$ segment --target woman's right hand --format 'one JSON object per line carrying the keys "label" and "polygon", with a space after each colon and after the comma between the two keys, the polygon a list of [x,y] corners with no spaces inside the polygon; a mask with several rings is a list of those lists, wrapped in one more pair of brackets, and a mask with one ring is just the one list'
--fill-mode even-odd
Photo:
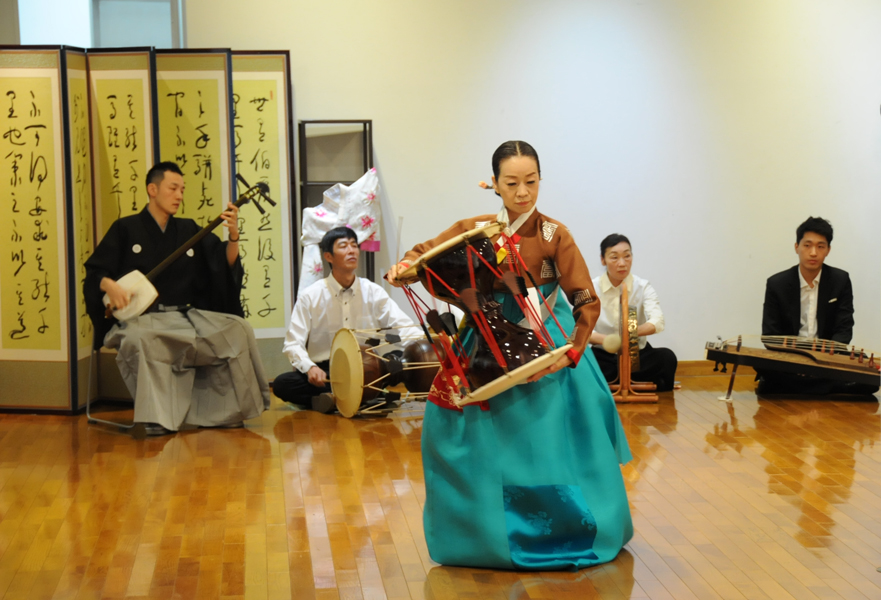
{"label": "woman's right hand", "polygon": [[397,278],[400,274],[407,270],[410,266],[407,262],[400,262],[390,268],[385,277],[385,278],[390,284],[396,287],[403,287],[403,282],[399,281]]}
{"label": "woman's right hand", "polygon": [[129,303],[132,295],[115,281],[105,276],[101,282],[100,289],[106,293],[108,297],[110,310],[117,310],[125,308]]}

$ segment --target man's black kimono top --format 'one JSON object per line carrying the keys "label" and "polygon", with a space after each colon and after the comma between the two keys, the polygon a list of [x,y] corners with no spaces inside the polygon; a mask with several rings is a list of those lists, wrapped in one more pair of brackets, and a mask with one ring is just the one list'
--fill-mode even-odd
{"label": "man's black kimono top", "polygon": [[[103,292],[100,288],[100,282],[105,276],[115,280],[134,270],[139,270],[145,275],[202,229],[192,219],[180,219],[170,216],[164,233],[146,207],[138,214],[122,218],[113,223],[93,253],[85,263],[86,275],[83,289],[88,312],[99,333],[98,344],[117,320],[104,318]],[[167,306],[190,305],[196,308],[243,316],[240,298],[243,270],[240,259],[230,268],[226,256],[227,244],[212,233],[207,235],[160,274],[152,282],[159,294],[157,302]]]}

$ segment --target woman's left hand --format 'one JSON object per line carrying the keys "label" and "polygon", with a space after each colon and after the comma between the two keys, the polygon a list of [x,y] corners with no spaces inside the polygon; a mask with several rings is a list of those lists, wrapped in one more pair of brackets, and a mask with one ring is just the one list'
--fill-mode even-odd
{"label": "woman's left hand", "polygon": [[549,374],[557,372],[564,368],[568,367],[572,362],[568,355],[564,354],[554,364],[530,377],[527,381],[528,383],[534,382]]}

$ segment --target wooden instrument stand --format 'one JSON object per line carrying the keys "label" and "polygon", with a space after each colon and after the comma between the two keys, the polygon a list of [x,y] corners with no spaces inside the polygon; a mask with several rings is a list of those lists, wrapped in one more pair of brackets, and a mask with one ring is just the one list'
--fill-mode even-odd
{"label": "wooden instrument stand", "polygon": [[[631,343],[631,334],[629,324],[629,315],[628,292],[626,284],[622,282],[622,290],[620,298],[619,320],[621,340],[621,346],[618,352],[618,378],[609,385],[616,403],[657,403],[659,399],[658,395],[653,392],[658,388],[654,383],[632,381],[632,360],[630,351]],[[638,353],[638,336],[634,341]],[[632,334],[636,334],[635,326]]]}

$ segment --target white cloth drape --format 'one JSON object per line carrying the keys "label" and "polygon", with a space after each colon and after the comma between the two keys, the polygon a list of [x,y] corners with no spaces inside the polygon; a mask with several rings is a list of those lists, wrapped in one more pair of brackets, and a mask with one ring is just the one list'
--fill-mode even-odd
{"label": "white cloth drape", "polygon": [[324,192],[322,204],[316,207],[310,207],[303,210],[301,242],[303,246],[303,256],[298,287],[298,294],[314,283],[324,278],[323,273],[323,260],[318,244],[324,235],[331,229],[341,226],[347,226],[355,232],[362,250],[378,252],[380,245],[381,206],[378,195],[380,189],[378,176],[375,167],[366,173],[349,187],[339,182]]}

